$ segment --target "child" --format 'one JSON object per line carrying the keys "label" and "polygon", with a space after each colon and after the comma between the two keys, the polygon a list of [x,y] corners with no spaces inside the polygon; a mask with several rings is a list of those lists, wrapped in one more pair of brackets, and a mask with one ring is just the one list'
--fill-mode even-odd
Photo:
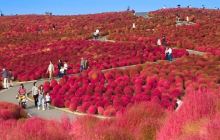
{"label": "child", "polygon": [[45,97],[46,105],[46,107],[49,111],[50,102],[51,104],[51,99],[49,95],[49,93],[47,93]]}

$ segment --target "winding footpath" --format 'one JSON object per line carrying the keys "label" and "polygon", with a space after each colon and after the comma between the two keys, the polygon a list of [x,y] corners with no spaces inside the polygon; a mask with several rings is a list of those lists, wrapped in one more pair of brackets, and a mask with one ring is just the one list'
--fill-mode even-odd
{"label": "winding footpath", "polygon": [[[85,113],[81,113],[73,112],[69,111],[68,109],[62,108],[51,107],[50,110],[44,110],[46,111],[40,110],[36,110],[38,109],[34,107],[33,99],[32,101],[29,97],[28,99],[27,106],[26,112],[27,111],[30,117],[38,117],[51,120],[51,119],[55,120],[59,120],[64,117],[67,117],[73,120],[82,115],[86,115]],[[4,101],[16,104],[18,104],[18,102],[16,98],[18,88],[19,88],[20,83],[15,83],[14,86],[6,90],[1,90],[0,93],[0,101]],[[32,85],[33,87],[33,82],[36,82],[34,81],[28,81],[30,82],[25,82],[23,83],[27,91],[31,91]],[[195,51],[191,50],[186,50],[188,51],[190,55],[204,55],[204,52]],[[107,71],[115,69],[124,69],[136,66],[137,65],[133,65],[129,66],[125,66],[119,67],[103,70],[101,71]],[[37,86],[41,85],[42,84],[46,81],[48,81],[48,79],[39,79],[41,80],[36,80],[37,82]],[[102,41],[108,41],[107,38],[102,38],[101,42]],[[102,119],[107,117],[97,116],[95,116]],[[145,62],[148,63],[156,63],[154,62]],[[163,61],[165,60],[161,60],[159,61]]]}
{"label": "winding footpath", "polygon": [[[34,107],[34,103],[32,101],[28,100],[27,104],[27,108],[26,110],[31,118],[33,116],[40,117],[46,119],[51,119],[58,120],[65,116],[66,117],[70,117],[68,118],[75,119],[76,117],[76,115],[69,113],[64,112],[60,110],[52,108],[49,110],[44,111],[42,110],[36,110],[38,109]],[[18,104],[18,102],[16,98],[18,87],[19,89],[19,85],[18,82],[15,86],[9,89],[0,91],[0,101],[4,101],[16,104]],[[28,92],[29,91],[30,91],[33,85],[33,82],[27,82],[29,83],[24,83],[24,85]],[[43,80],[39,81],[38,80],[37,85],[43,84],[42,83],[45,81]]]}

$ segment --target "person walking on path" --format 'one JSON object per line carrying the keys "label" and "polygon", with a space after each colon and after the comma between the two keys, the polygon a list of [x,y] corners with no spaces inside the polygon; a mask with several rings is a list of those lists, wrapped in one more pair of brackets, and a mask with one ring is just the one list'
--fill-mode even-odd
{"label": "person walking on path", "polygon": [[44,100],[45,96],[44,98],[44,92],[42,84],[39,88],[38,95],[38,110],[40,110],[40,106],[42,106],[42,110],[45,110],[45,98]]}
{"label": "person walking on path", "polygon": [[186,16],[186,21],[189,22],[190,20],[189,21],[189,16]]}
{"label": "person walking on path", "polygon": [[167,47],[165,51],[166,57],[166,58],[168,61],[172,61],[173,57],[172,56],[172,48],[171,47]]}
{"label": "person walking on path", "polygon": [[38,101],[38,87],[36,86],[36,82],[33,83],[32,91],[32,95],[34,99],[35,103],[35,107],[37,107],[38,103],[37,105]]}
{"label": "person walking on path", "polygon": [[54,70],[54,66],[51,60],[47,70],[47,73],[49,73],[49,79],[51,80],[53,77]]}
{"label": "person walking on path", "polygon": [[63,66],[62,66],[60,70],[60,77],[63,77],[65,72],[65,70]]}
{"label": "person walking on path", "polygon": [[13,82],[14,78],[13,73],[11,69],[9,69],[8,74],[8,78],[9,86],[12,87],[13,87]]}
{"label": "person walking on path", "polygon": [[162,46],[166,47],[167,45],[166,37],[164,35],[162,38],[161,44],[162,42]]}
{"label": "person walking on path", "polygon": [[85,58],[83,65],[83,70],[87,70],[89,66],[88,60],[86,59]]}
{"label": "person walking on path", "polygon": [[9,88],[8,77],[8,72],[4,67],[2,71],[3,85],[4,90],[5,89]]}
{"label": "person walking on path", "polygon": [[178,111],[181,106],[182,106],[183,102],[181,99],[181,97],[178,97],[176,100],[176,107],[175,111]]}
{"label": "person walking on path", "polygon": [[49,107],[51,102],[51,98],[48,92],[45,97],[46,105],[47,110],[49,110]]}
{"label": "person walking on path", "polygon": [[161,46],[162,45],[161,40],[159,37],[157,40],[157,46]]}
{"label": "person walking on path", "polygon": [[99,37],[99,33],[100,33],[99,29],[96,29],[96,30],[93,34],[94,39],[98,39]]}
{"label": "person walking on path", "polygon": [[57,67],[58,65],[58,77],[62,77],[61,76],[60,70],[63,65],[63,64],[62,60],[59,60],[58,63]]}
{"label": "person walking on path", "polygon": [[132,25],[132,29],[135,29],[136,28],[136,24],[134,22]]}
{"label": "person walking on path", "polygon": [[16,98],[17,98],[19,102],[19,106],[21,106],[22,101],[25,101],[26,103],[26,89],[25,89],[23,84],[21,84],[18,90],[18,93]]}
{"label": "person walking on path", "polygon": [[80,63],[80,72],[82,72],[84,68],[84,61],[85,61],[83,57],[82,56]]}
{"label": "person walking on path", "polygon": [[67,75],[68,65],[66,60],[64,63],[64,67],[63,65],[64,69],[64,75]]}

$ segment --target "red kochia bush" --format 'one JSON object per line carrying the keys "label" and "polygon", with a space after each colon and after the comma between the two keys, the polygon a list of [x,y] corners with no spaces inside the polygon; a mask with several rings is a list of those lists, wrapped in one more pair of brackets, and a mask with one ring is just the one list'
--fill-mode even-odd
{"label": "red kochia bush", "polygon": [[50,86],[54,88],[58,83],[57,81],[53,79],[52,81],[51,79]]}
{"label": "red kochia bush", "polygon": [[57,107],[64,107],[65,106],[64,103],[64,99],[61,97],[56,97],[58,98],[54,98],[52,101],[52,105],[53,105]]}
{"label": "red kochia bush", "polygon": [[103,115],[104,109],[103,107],[98,107],[97,111],[98,109],[98,114],[101,115]]}
{"label": "red kochia bush", "polygon": [[77,107],[77,104],[75,103],[70,103],[69,108],[71,111],[76,111]]}
{"label": "red kochia bush", "polygon": [[[119,140],[117,139],[124,140],[142,140],[140,139],[154,140],[156,137],[156,133],[160,128],[164,121],[165,115],[166,117],[166,113],[158,104],[151,103],[147,104],[141,104],[135,105],[127,110],[126,110],[124,114],[118,115],[115,119],[98,120],[95,118],[86,117],[79,119],[75,122],[73,124],[72,131],[76,137],[76,139],[83,140],[91,139],[92,140]],[[108,108],[111,109],[111,107]]]}
{"label": "red kochia bush", "polygon": [[[188,124],[188,126],[197,126],[196,123],[197,123],[201,124],[203,118],[204,119],[210,119],[217,111],[217,104],[219,99],[216,95],[209,93],[205,93],[198,92],[194,93],[188,93],[185,97],[182,105],[178,111],[171,114],[169,119],[168,120],[162,128],[158,136],[158,140],[165,140],[169,139],[170,140],[174,140],[178,139],[181,135],[184,136],[183,129],[184,131]],[[196,129],[200,129],[198,128],[196,127]]]}
{"label": "red kochia bush", "polygon": [[27,119],[20,121],[7,120],[7,121],[0,120],[0,133],[1,131],[0,139],[3,140],[49,140],[68,140],[73,138],[69,133],[71,128],[65,127],[63,126],[66,126],[70,124],[69,122],[62,122],[60,123],[55,121],[45,120],[37,118],[30,118],[28,119]]}
{"label": "red kochia bush", "polygon": [[93,105],[92,105],[88,108],[87,113],[90,114],[96,114],[97,110],[97,108]]}
{"label": "red kochia bush", "polygon": [[27,116],[26,112],[21,108],[17,105],[6,102],[0,102],[0,119],[5,119],[3,120],[12,119],[26,118]]}

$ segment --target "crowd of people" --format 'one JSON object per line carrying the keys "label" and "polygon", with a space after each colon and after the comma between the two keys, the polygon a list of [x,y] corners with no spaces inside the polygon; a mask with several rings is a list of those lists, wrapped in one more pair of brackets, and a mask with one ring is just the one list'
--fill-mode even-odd
{"label": "crowd of people", "polygon": [[177,13],[176,18],[176,23],[184,21],[188,22],[190,22],[190,20],[189,16],[186,16],[185,19],[186,20],[182,19],[181,18]]}
{"label": "crowd of people", "polygon": [[[38,88],[36,85],[36,81],[35,83],[34,81],[32,89],[32,96],[34,100],[35,107],[37,107],[39,111],[40,109],[44,110],[49,109],[50,103],[51,103],[51,99],[49,93],[45,93],[42,85],[41,84]],[[14,76],[13,75],[12,70],[3,68],[2,72],[3,84],[3,88],[8,88],[14,85],[12,82],[14,80]],[[162,46],[166,48],[165,50],[166,60],[171,61],[172,61],[173,57],[172,56],[172,49],[167,43],[166,38],[163,34],[162,38],[158,38],[156,43],[158,47],[159,46]],[[68,66],[67,61],[58,60],[57,69],[58,67],[58,73],[57,77],[61,78],[65,75],[67,75]],[[27,94],[23,84],[21,84],[18,90],[17,98],[19,101],[19,105],[23,104],[21,103],[26,103],[26,100]],[[80,60],[80,72],[81,72],[88,69],[89,67],[89,63],[87,59],[84,59],[83,56]],[[47,71],[50,80],[54,77],[55,69],[55,67],[51,60],[50,62],[47,70]],[[180,106],[181,104],[180,99],[178,99],[177,102],[178,105],[176,106]],[[137,25],[133,24],[133,28],[135,28],[135,26]],[[99,33],[99,31],[95,31],[98,33]]]}
{"label": "crowd of people", "polygon": [[[49,108],[51,102],[51,99],[49,93],[45,93],[42,85],[41,84],[38,88],[36,85],[36,82],[33,83],[32,92],[32,96],[34,100],[35,107],[37,107],[39,111],[42,107],[42,110],[50,109]],[[58,75],[56,75],[60,78],[67,74],[68,66],[67,61],[65,61],[59,60],[57,65],[58,71]],[[23,105],[21,104],[24,103],[26,104],[26,100],[27,94],[23,84],[21,84],[18,90],[18,93],[16,97],[18,99],[19,103],[19,105]],[[55,69],[54,65],[51,60],[47,69],[47,73],[49,74],[49,79],[52,79],[54,75]],[[88,60],[82,57],[80,63],[80,72],[81,72],[88,69]],[[2,76],[5,77],[4,82],[7,83],[7,81],[10,81],[7,79],[9,76],[11,71],[8,72],[4,69],[3,68]],[[8,84],[4,84],[6,85]]]}
{"label": "crowd of people", "polygon": [[166,58],[165,56],[166,60],[171,61],[173,60],[172,52],[172,48],[167,44],[166,38],[164,35],[161,40],[159,37],[157,40],[157,44],[156,42],[157,46],[161,46],[165,47],[165,54]]}
{"label": "crowd of people", "polygon": [[[38,108],[39,111],[41,109],[44,110],[48,109],[49,111],[51,100],[49,93],[45,93],[42,85],[41,84],[38,88],[35,81],[31,90],[31,94],[34,100],[35,107]],[[24,108],[26,108],[27,94],[27,92],[23,84],[21,84],[18,90],[17,96],[16,97],[18,100],[19,105]]]}
{"label": "crowd of people", "polygon": [[[61,78],[65,75],[67,74],[68,66],[67,61],[64,61],[64,62],[61,60],[59,60],[57,65],[58,69],[58,75],[56,75],[60,78]],[[51,60],[47,69],[47,73],[49,74],[49,79],[52,79],[54,75],[55,69],[54,65]]]}
{"label": "crowd of people", "polygon": [[35,106],[36,107],[37,107],[39,111],[42,107],[42,110],[50,109],[49,108],[51,102],[51,99],[49,93],[45,93],[42,85],[41,84],[38,88],[36,85],[36,82],[33,83],[32,92],[32,96],[34,100]]}
{"label": "crowd of people", "polygon": [[[67,61],[64,61],[64,62],[61,60],[59,60],[57,66],[58,70],[58,74],[57,77],[61,78],[65,75],[67,75],[67,71],[69,68],[68,63],[67,65]],[[47,69],[47,74],[49,74],[49,79],[51,80],[54,76],[55,71],[55,67],[53,63],[52,62],[51,60]],[[84,71],[82,70],[87,70],[89,67],[89,63],[87,59],[85,59],[82,57],[80,61],[80,72]]]}

